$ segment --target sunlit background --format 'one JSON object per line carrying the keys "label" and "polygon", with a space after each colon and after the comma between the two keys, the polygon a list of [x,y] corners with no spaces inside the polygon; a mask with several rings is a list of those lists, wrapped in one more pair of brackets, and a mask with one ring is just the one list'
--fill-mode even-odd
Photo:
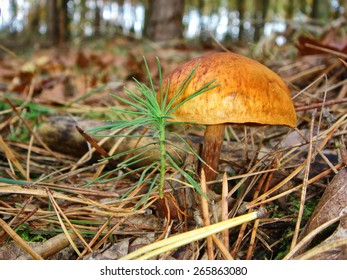
{"label": "sunlit background", "polygon": [[[313,1],[269,1],[268,10],[259,10],[253,1],[243,1],[246,9],[241,18],[237,2],[224,0],[216,1],[195,1],[191,0],[185,2],[185,10],[183,18],[184,30],[184,38],[196,38],[210,32],[219,40],[240,41],[256,41],[260,35],[269,35],[274,32],[284,32],[289,25],[293,28],[297,26],[311,28],[307,25],[308,19],[312,12]],[[68,2],[69,23],[72,38],[78,36],[93,36],[95,31],[93,24],[96,14],[96,8],[101,18],[99,32],[103,35],[112,35],[120,33],[140,38],[144,35],[145,18],[148,1],[132,0],[113,1],[107,0],[77,0]],[[11,36],[15,38],[32,26],[36,26],[38,30],[29,30],[34,34],[45,35],[47,28],[45,7],[45,0],[20,0],[8,1],[1,1],[0,38]],[[346,1],[329,0],[321,1],[320,10],[317,18],[311,18],[310,24],[321,25],[345,15]],[[280,36],[278,40],[279,45],[285,42],[285,38]],[[261,34],[256,35],[256,30],[261,24]],[[239,35],[241,27],[243,34]]]}

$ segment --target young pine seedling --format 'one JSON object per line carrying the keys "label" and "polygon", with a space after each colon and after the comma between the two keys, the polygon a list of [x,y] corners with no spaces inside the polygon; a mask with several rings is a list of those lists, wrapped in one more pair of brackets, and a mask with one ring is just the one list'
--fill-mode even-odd
{"label": "young pine seedling", "polygon": [[[195,74],[198,65],[192,70],[179,87],[169,102],[167,99],[168,92],[170,85],[170,81],[168,81],[166,88],[163,88],[163,81],[160,62],[157,58],[157,63],[159,75],[159,90],[156,91],[146,60],[144,60],[149,82],[149,87],[135,79],[136,85],[136,93],[126,88],[127,99],[113,94],[113,97],[125,104],[128,105],[129,109],[113,109],[126,116],[128,119],[114,120],[108,125],[89,130],[89,132],[96,133],[107,130],[122,130],[135,131],[139,129],[152,132],[152,135],[141,134],[128,136],[122,135],[116,135],[116,137],[151,137],[153,142],[113,156],[118,158],[125,155],[132,155],[118,165],[116,169],[106,173],[97,179],[104,182],[117,179],[135,172],[140,172],[141,175],[137,183],[125,196],[136,187],[144,183],[149,184],[149,189],[148,194],[157,190],[161,199],[164,195],[164,186],[167,179],[166,173],[169,169],[173,169],[183,176],[187,182],[195,188],[199,193],[203,195],[199,185],[192,176],[183,169],[168,150],[169,146],[174,150],[178,150],[187,154],[192,154],[201,160],[199,156],[182,137],[175,133],[168,131],[167,126],[172,123],[171,116],[180,106],[197,96],[217,86],[212,81],[204,85],[193,94],[184,100],[177,102]],[[141,162],[146,162],[151,152],[159,154],[158,158],[145,166],[141,166]],[[125,171],[121,175],[108,179],[103,179],[111,173],[118,174],[121,170]],[[168,139],[169,134],[174,137],[183,145],[179,145]]]}

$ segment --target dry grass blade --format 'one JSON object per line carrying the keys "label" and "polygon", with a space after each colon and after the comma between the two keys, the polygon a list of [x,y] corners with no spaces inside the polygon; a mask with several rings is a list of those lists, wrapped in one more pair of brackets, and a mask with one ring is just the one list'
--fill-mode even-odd
{"label": "dry grass blade", "polygon": [[76,253],[80,256],[81,256],[81,254],[67,229],[64,223],[61,218],[61,214],[73,230],[75,234],[79,237],[89,250],[92,251],[88,244],[85,242],[83,238],[73,226],[70,222],[57,203],[52,195],[48,189],[47,192],[49,198],[52,203],[54,209],[56,213],[57,217],[64,232],[71,245],[74,249]]}
{"label": "dry grass blade", "polygon": [[[254,223],[251,234],[249,246],[247,253],[246,259],[250,260],[252,257],[255,246],[256,236],[257,238],[257,233],[260,221],[261,220],[257,219],[254,222]],[[273,173],[269,173],[267,174],[265,173],[261,178],[260,182],[258,183],[257,188],[254,194],[254,198],[256,198],[259,194],[263,186],[264,185],[265,185],[264,190],[265,193],[268,190],[270,182],[273,176]]]}
{"label": "dry grass blade", "polygon": [[[282,197],[286,196],[302,188],[302,184],[300,184],[288,190],[280,193],[280,194],[272,196],[273,197],[268,198],[261,202],[253,202],[253,201],[246,205],[246,208],[249,209],[256,207],[264,203],[264,204],[278,199]],[[333,169],[328,169],[324,171],[308,180],[307,184],[309,185],[328,175],[334,171]],[[334,169],[338,170],[345,166],[345,163],[341,163],[334,166],[335,167]],[[261,196],[265,197],[267,196],[263,195]]]}
{"label": "dry grass blade", "polygon": [[[27,157],[26,164],[26,174],[25,178],[28,180],[30,180],[30,172],[31,174],[30,170],[31,164],[30,158],[31,159],[32,150],[34,141],[34,139],[33,135],[31,135],[28,147]],[[35,132],[35,127],[34,130]]]}
{"label": "dry grass blade", "polygon": [[35,139],[37,141],[53,156],[59,160],[61,160],[60,159],[55,152],[52,151],[42,140],[36,132],[34,132],[30,125],[28,123],[21,115],[18,111],[17,109],[9,99],[5,98],[6,102],[10,105],[13,110],[23,123],[28,130],[29,130],[31,134]]}
{"label": "dry grass blade", "polygon": [[[37,189],[31,189],[23,187],[16,185],[4,184],[0,184],[0,194],[17,194],[30,195],[40,197],[48,197],[47,193],[45,190]],[[52,191],[52,196],[57,199],[60,199],[72,202],[84,204],[88,204],[88,202],[87,201],[83,199],[65,195],[58,192]]]}
{"label": "dry grass blade", "polygon": [[[268,191],[250,202],[246,207],[249,209],[267,202],[271,200],[274,200],[272,196],[269,200],[265,200],[269,195],[278,190],[282,187],[292,179],[300,172],[304,169],[305,165],[304,164],[300,164],[295,170],[279,183]],[[278,196],[276,199],[279,198]]]}
{"label": "dry grass blade", "polygon": [[0,225],[7,234],[24,250],[29,254],[36,260],[43,260],[43,258],[28,245],[11,227],[7,225],[7,223],[0,218]]}
{"label": "dry grass blade", "polygon": [[[103,232],[109,224],[109,223],[108,219],[100,228],[89,243],[89,247],[93,247],[93,246]],[[81,254],[82,255],[78,257],[78,259],[82,259],[82,258],[86,253],[87,255],[88,250],[86,247]],[[95,248],[94,248],[95,250],[97,249]]]}
{"label": "dry grass blade", "polygon": [[10,148],[6,144],[0,134],[0,147],[5,153],[7,159],[14,164],[23,177],[27,178],[27,175],[24,169],[19,162]]}
{"label": "dry grass blade", "polygon": [[[93,248],[94,249],[90,251],[92,252],[100,248],[106,241],[110,236],[120,225],[124,223],[125,219],[126,218],[123,218],[110,229],[103,237]],[[82,256],[83,255],[79,256],[82,257]],[[105,225],[107,225],[106,223]],[[89,248],[89,245],[88,246]]]}
{"label": "dry grass blade", "polygon": [[191,231],[176,235],[160,241],[153,243],[135,251],[119,259],[125,260],[136,259],[148,259],[168,251],[201,239],[229,228],[231,228],[239,225],[253,220],[259,217],[260,213],[258,212],[254,212],[231,219],[208,226],[196,229]]}

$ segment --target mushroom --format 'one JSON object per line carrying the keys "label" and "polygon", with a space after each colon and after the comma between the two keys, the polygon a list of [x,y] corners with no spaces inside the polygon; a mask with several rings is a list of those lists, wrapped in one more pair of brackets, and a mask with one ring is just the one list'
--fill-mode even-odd
{"label": "mushroom", "polygon": [[191,60],[178,67],[164,80],[163,87],[165,89],[169,79],[168,101],[172,98],[177,90],[193,69],[197,67],[196,71],[192,79],[176,103],[187,98],[206,84],[214,80],[218,86],[195,97],[178,108],[172,115],[173,121],[182,122],[190,122],[206,125],[201,157],[205,163],[201,166],[204,169],[207,181],[214,180],[217,175],[220,152],[224,137],[225,124],[283,125],[291,127],[296,127],[296,115],[289,90],[285,83],[277,74],[258,62],[240,55],[228,52],[218,52],[204,55]]}

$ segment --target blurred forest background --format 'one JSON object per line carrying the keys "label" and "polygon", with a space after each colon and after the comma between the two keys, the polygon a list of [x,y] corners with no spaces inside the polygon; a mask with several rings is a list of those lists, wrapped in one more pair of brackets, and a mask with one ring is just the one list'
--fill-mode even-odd
{"label": "blurred forest background", "polygon": [[[175,168],[168,169],[166,175],[175,179],[175,187],[168,192],[168,200],[162,201],[155,194],[147,195],[147,188],[153,188],[141,172],[150,170],[145,164],[133,174],[126,169],[109,172],[116,164],[128,162],[120,148],[137,150],[138,142],[127,141],[134,135],[118,135],[110,137],[90,139],[82,131],[104,125],[106,120],[127,121],[135,115],[119,113],[119,108],[129,108],[113,96],[127,99],[132,91],[138,93],[138,84],[132,79],[148,85],[149,72],[155,85],[182,63],[207,52],[226,50],[253,58],[279,74],[289,86],[297,116],[297,125],[295,129],[228,126],[220,163],[220,176],[226,171],[232,192],[228,199],[213,194],[213,221],[221,221],[215,210],[221,204],[230,209],[230,218],[261,205],[266,206],[269,216],[230,230],[223,242],[230,254],[222,255],[216,248],[216,259],[313,259],[311,254],[300,256],[303,246],[299,237],[304,235],[343,216],[347,202],[346,167],[347,109],[347,0],[81,0],[0,0],[0,259],[28,258],[27,254],[17,249],[27,242],[43,242],[62,233],[65,226],[79,234],[79,251],[69,246],[66,255],[54,255],[52,259],[70,259],[85,258],[116,259],[139,247],[170,235],[189,231],[199,225],[201,217],[195,215],[201,201],[194,195],[186,205],[183,184],[177,189]],[[346,259],[347,222],[342,223],[325,234],[318,235],[312,247],[324,240],[331,246],[314,254],[315,259]],[[163,254],[163,259],[208,259],[201,243],[193,242],[183,249]],[[189,140],[202,139],[203,133],[201,126],[177,126],[173,127],[177,135],[187,136]],[[181,168],[191,171],[191,159],[188,155]],[[109,241],[116,246],[109,258],[107,248]],[[97,178],[105,174],[111,181],[98,183]],[[148,199],[152,201],[137,211],[132,210]],[[16,242],[8,242],[8,235],[17,237]],[[148,178],[158,178],[154,168]],[[96,162],[101,157],[111,161]],[[162,71],[156,66],[159,57]],[[241,209],[245,205],[251,205],[248,210]],[[110,155],[117,155],[115,163]]]}
{"label": "blurred forest background", "polygon": [[315,33],[319,33],[321,29],[346,16],[347,12],[347,0],[341,0],[217,0],[213,1],[199,0],[98,0],[57,0],[53,1],[35,0],[9,0],[1,1],[0,34],[1,43],[10,46],[16,46],[34,42],[43,46],[61,45],[67,42],[79,43],[81,39],[98,37],[111,38],[122,35],[138,38],[147,38],[153,41],[161,41],[182,38],[195,39],[207,44],[213,35],[218,40],[226,44],[233,43],[256,42],[264,35],[270,35],[276,32],[282,34],[277,39],[277,44],[284,44],[288,33],[298,29]]}

